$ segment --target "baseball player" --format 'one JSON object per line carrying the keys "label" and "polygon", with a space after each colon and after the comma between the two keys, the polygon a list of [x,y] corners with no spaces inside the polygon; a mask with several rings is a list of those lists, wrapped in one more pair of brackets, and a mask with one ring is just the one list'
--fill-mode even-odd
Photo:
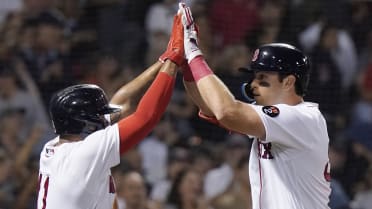
{"label": "baseball player", "polygon": [[309,62],[306,56],[299,50],[291,45],[280,43],[274,43],[261,46],[255,51],[249,68],[244,68],[245,71],[252,74],[254,80],[243,85],[243,92],[255,100],[255,105],[236,100],[225,85],[210,69],[197,45],[197,31],[189,8],[181,4],[184,29],[185,54],[190,67],[183,69],[184,84],[189,94],[200,109],[200,116],[227,129],[245,134],[254,138],[249,161],[249,172],[252,195],[253,209],[327,209],[330,195],[330,168],[328,156],[328,146],[329,140],[327,132],[326,121],[315,103],[305,102],[303,98],[308,84],[309,74]]}
{"label": "baseball player", "polygon": [[[150,132],[160,119],[168,104],[174,87],[176,72],[176,67],[184,63],[183,38],[183,31],[179,16],[174,16],[173,31],[166,51],[159,60],[138,77],[117,91],[109,103],[102,89],[94,85],[84,84],[71,86],[59,92],[51,99],[50,112],[57,137],[46,143],[40,155],[40,164],[38,184],[39,185],[37,209],[58,209],[62,208],[75,209],[109,209],[113,207],[115,194],[115,188],[114,181],[111,175],[110,168],[119,164],[121,154],[136,144]],[[127,117],[123,118],[127,109],[119,106],[126,106],[135,93],[153,78],[157,74],[155,79],[140,101],[136,110]]]}

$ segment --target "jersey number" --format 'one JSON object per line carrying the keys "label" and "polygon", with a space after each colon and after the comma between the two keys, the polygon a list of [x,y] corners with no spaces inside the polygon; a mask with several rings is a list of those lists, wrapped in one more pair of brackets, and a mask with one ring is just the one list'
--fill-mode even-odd
{"label": "jersey number", "polygon": [[[43,184],[43,189],[44,191],[42,201],[42,208],[40,209],[45,209],[46,207],[46,200],[48,192],[49,182],[49,177],[48,175],[45,179],[44,183]],[[38,191],[40,196],[41,182],[43,180],[42,176],[43,178],[42,174],[39,174],[38,185]]]}

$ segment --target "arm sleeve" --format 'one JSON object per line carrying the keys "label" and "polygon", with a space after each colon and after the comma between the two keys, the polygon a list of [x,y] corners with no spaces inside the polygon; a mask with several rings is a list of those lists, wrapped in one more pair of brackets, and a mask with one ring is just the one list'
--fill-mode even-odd
{"label": "arm sleeve", "polygon": [[120,141],[120,154],[122,154],[129,149],[135,145],[141,140],[148,135],[158,122],[165,111],[168,104],[170,100],[175,82],[175,79],[171,76],[163,72],[160,72],[141,100],[135,112],[127,117],[118,122]]}

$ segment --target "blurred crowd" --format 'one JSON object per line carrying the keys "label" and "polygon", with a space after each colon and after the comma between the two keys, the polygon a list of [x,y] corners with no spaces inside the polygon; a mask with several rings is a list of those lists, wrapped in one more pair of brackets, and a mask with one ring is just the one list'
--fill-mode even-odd
{"label": "blurred crowd", "polygon": [[[122,85],[129,81],[157,59],[165,49],[169,38],[173,17],[178,8],[178,0],[3,0],[0,4],[0,209],[34,209],[38,187],[38,158],[43,144],[54,136],[48,112],[48,102],[55,91],[72,84],[93,83],[103,88],[109,97]],[[327,120],[330,140],[331,182],[332,191],[330,205],[331,209],[371,209],[372,202],[372,2],[366,0],[185,0],[191,7],[196,21],[200,27],[200,45],[205,57],[215,72],[229,87],[237,99],[245,100],[240,93],[240,85],[248,79],[237,68],[249,65],[252,52],[259,45],[272,42],[287,42],[303,50],[310,58],[312,71],[309,90],[304,99],[318,103]],[[116,180],[117,202],[117,209],[249,209],[251,200],[247,165],[251,142],[249,138],[209,124],[196,116],[198,111],[184,91],[181,74],[174,93],[166,113],[153,132],[136,147],[122,156],[121,164],[112,170]]]}

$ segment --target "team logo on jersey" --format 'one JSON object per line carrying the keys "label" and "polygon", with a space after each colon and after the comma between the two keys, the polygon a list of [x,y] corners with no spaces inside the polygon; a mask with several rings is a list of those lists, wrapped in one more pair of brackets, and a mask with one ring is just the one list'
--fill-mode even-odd
{"label": "team logo on jersey", "polygon": [[266,159],[274,159],[274,155],[273,157],[271,150],[272,148],[272,144],[270,143],[263,143],[259,142],[258,144],[259,144],[258,150],[259,158]]}
{"label": "team logo on jersey", "polygon": [[279,108],[278,108],[274,106],[265,106],[261,108],[263,109],[262,110],[263,112],[271,117],[277,117],[279,114],[280,113]]}
{"label": "team logo on jersey", "polygon": [[46,155],[45,153],[46,157],[50,157],[50,156],[54,155],[54,149],[48,148],[46,148],[46,153],[45,151]]}

